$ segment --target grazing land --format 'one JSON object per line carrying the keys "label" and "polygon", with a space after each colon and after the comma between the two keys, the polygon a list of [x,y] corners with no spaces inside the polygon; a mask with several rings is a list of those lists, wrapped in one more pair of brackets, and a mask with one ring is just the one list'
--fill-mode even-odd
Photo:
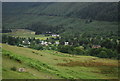
{"label": "grazing land", "polygon": [[[116,60],[106,59],[102,59],[97,57],[87,56],[77,56],[79,55],[72,56],[68,54],[61,53],[56,51],[48,50],[44,50],[40,51],[27,48],[20,47],[3,44],[3,78],[14,78],[19,79],[20,77],[25,78],[38,78],[43,79],[50,78],[54,79],[63,78],[67,78],[91,79],[117,79],[118,69],[118,61]],[[24,72],[20,72],[16,71],[10,69],[14,67],[18,69],[23,67],[28,71]],[[12,76],[11,74],[12,72]]]}

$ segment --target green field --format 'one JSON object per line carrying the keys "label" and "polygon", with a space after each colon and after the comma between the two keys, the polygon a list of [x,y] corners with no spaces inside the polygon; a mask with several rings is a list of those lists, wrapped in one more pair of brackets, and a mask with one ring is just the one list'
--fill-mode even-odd
{"label": "green field", "polygon": [[15,37],[28,38],[33,38],[43,40],[47,40],[45,39],[50,38],[50,36],[45,36],[41,34],[42,35],[35,35],[35,32],[30,30],[24,29],[12,29],[12,32],[7,33],[3,33],[3,35],[7,35]]}
{"label": "green field", "polygon": [[[71,55],[58,52],[50,50],[43,50],[39,51],[27,48],[20,47],[3,44],[2,43],[3,47],[3,79],[18,79],[22,78],[26,79],[30,78],[29,79],[50,79],[71,78],[88,79],[117,79],[118,69],[118,61],[116,60],[107,59],[103,59],[95,57],[89,56],[76,56],[78,55],[73,56]],[[11,70],[12,67],[21,68],[23,67],[28,71],[24,72],[20,72]]]}

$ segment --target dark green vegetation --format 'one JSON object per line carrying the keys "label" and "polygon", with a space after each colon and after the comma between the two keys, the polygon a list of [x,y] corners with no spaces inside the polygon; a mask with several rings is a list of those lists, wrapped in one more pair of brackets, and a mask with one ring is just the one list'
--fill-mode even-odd
{"label": "dark green vegetation", "polygon": [[[44,31],[50,31],[53,33],[61,33],[66,32],[67,34],[71,32],[73,32],[73,34],[76,32],[82,33],[83,32],[91,33],[96,34],[98,33],[103,34],[107,34],[111,32],[116,35],[117,33],[117,27],[118,23],[116,22],[107,22],[110,21],[116,21],[116,18],[118,18],[117,13],[118,13],[117,8],[118,10],[118,3],[3,3],[3,29],[18,28],[25,28],[33,30],[37,32],[38,33],[44,33]],[[96,20],[100,20],[101,21],[96,21]],[[89,22],[90,21],[92,22]],[[104,21],[106,22],[103,22]],[[105,31],[102,31],[103,30]]]}
{"label": "dark green vegetation", "polygon": [[6,16],[6,14],[9,15],[16,15],[20,14],[19,15],[23,14],[32,15],[36,15],[41,16],[39,15],[55,16],[69,17],[73,17],[85,19],[91,19],[102,20],[113,21],[117,21],[118,9],[118,4],[117,2],[111,3],[105,2],[107,3],[103,2],[99,3],[100,2],[87,2],[89,3],[83,2],[84,3],[76,2],[68,2],[70,3],[64,2],[58,3],[53,2],[49,3],[45,2],[46,3],[43,2],[39,3],[3,3],[3,15]]}

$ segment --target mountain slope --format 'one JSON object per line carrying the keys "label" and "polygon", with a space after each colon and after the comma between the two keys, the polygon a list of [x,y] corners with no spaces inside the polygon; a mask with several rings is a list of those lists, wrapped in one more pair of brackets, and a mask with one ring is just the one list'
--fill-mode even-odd
{"label": "mountain slope", "polygon": [[[95,33],[102,33],[105,35],[111,32],[115,33],[117,36],[118,27],[118,23],[116,22],[118,17],[117,15],[118,11],[118,3],[110,3],[112,2],[107,3],[103,2],[99,3],[95,2],[58,2],[60,3],[54,2],[49,2],[33,3],[28,2],[14,3],[15,2],[8,3],[4,2],[6,3],[3,3],[3,29],[18,28],[24,28],[28,29],[41,33],[43,33],[47,31],[50,31],[54,33],[58,33],[69,32],[67,33],[74,32],[85,33],[83,32],[91,33],[92,35],[93,31]],[[92,20],[92,22],[88,23],[85,22],[90,20]]]}
{"label": "mountain slope", "polygon": [[24,3],[19,3],[21,2],[17,3],[17,2],[15,3],[3,3],[3,15],[5,14],[9,15],[16,14],[16,15],[28,13],[29,14],[35,14],[39,15],[38,14],[48,15],[63,16],[74,17],[85,18],[83,19],[90,18],[100,20],[114,21],[117,20],[118,8],[118,3],[103,2],[102,4],[102,2],[96,3],[98,2],[80,2],[82,3],[78,2],[61,2],[57,3],[57,2],[55,3],[51,2],[47,3],[49,2],[43,3],[45,2],[37,3],[29,3],[31,2],[27,3],[28,2]]}

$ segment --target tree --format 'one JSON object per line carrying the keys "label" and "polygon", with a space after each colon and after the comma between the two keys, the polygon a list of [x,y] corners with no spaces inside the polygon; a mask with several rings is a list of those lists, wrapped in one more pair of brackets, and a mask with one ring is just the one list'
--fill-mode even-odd
{"label": "tree", "polygon": [[68,45],[59,45],[58,47],[58,51],[65,53],[72,53],[73,51],[73,47]]}
{"label": "tree", "polygon": [[109,40],[111,39],[105,39],[101,44],[102,47],[111,48],[113,47],[113,43]]}
{"label": "tree", "polygon": [[112,49],[102,48],[91,48],[93,49],[89,49],[87,52],[87,55],[95,56],[103,58],[117,58],[117,52],[115,51],[110,50]]}
{"label": "tree", "polygon": [[74,49],[74,53],[78,55],[83,55],[85,52],[84,47],[82,46],[78,47],[75,47]]}
{"label": "tree", "polygon": [[106,52],[107,51],[100,51],[100,53],[96,56],[103,58],[107,58],[108,56]]}

